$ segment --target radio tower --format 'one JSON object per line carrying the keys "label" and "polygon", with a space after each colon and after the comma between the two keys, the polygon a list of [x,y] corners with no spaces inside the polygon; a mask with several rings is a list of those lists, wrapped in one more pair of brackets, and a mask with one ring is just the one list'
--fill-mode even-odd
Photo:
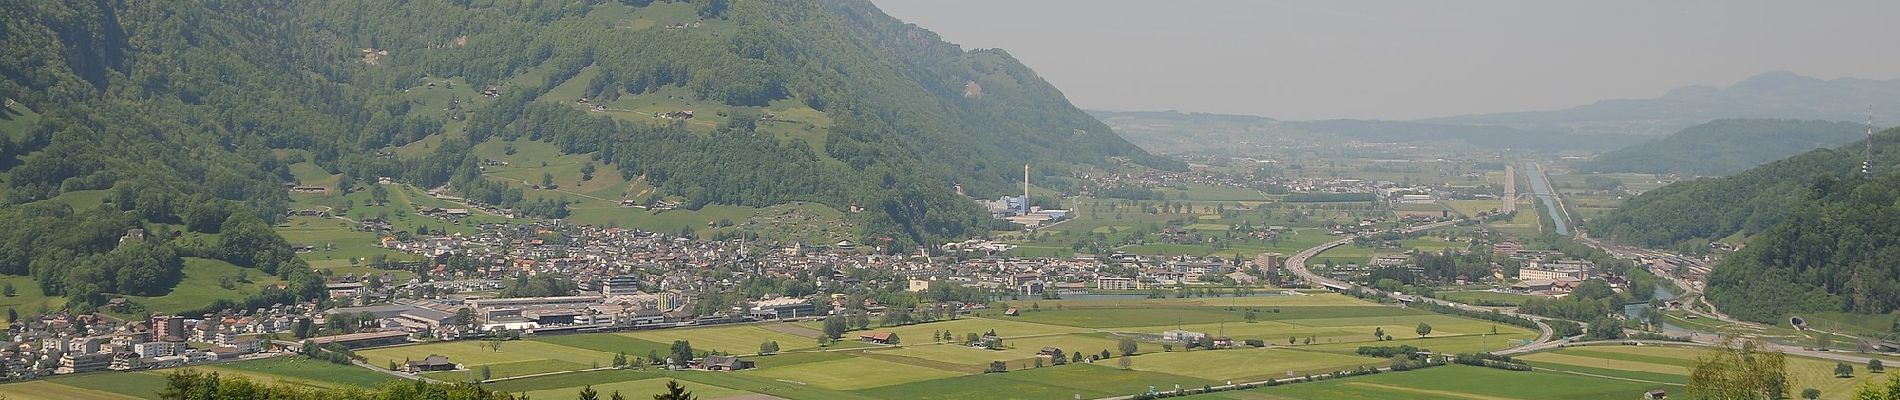
{"label": "radio tower", "polygon": [[1871,177],[1871,157],[1873,149],[1873,134],[1874,130],[1873,119],[1873,109],[1870,104],[1867,128],[1866,147],[1864,154],[1863,165],[1861,170],[1863,177]]}

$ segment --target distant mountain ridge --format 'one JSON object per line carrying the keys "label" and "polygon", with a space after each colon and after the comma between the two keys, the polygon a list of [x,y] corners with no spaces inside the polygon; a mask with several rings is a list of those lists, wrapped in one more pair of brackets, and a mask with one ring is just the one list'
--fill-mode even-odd
{"label": "distant mountain ridge", "polygon": [[1863,123],[1814,120],[1748,119],[1724,119],[1690,127],[1669,136],[1606,153],[1581,166],[1584,171],[1601,172],[1675,173],[1694,176],[1718,176],[1736,173],[1770,161],[1784,158],[1816,148],[1831,148],[1862,139],[1867,127]]}
{"label": "distant mountain ridge", "polygon": [[1343,119],[1308,121],[1287,121],[1257,116],[1169,111],[1112,111],[1090,110],[1090,114],[1103,121],[1128,140],[1152,152],[1164,153],[1244,152],[1259,148],[1294,148],[1313,145],[1317,141],[1402,143],[1407,142],[1458,142],[1479,147],[1545,150],[1576,150],[1601,151],[1613,149],[1642,140],[1642,136],[1617,134],[1595,134],[1580,138],[1555,131],[1539,131],[1499,126],[1476,126],[1406,121]]}
{"label": "distant mountain ridge", "polygon": [[[1884,80],[1849,78],[1825,80],[1784,71],[1776,71],[1756,75],[1726,87],[1690,86],[1674,89],[1657,98],[1603,100],[1591,104],[1560,110],[1481,114],[1425,119],[1416,122],[1462,125],[1502,126],[1529,130],[1589,134],[1617,133],[1621,134],[1666,135],[1688,127],[1719,119],[1767,118],[1840,121],[1865,121],[1870,105],[1876,110],[1900,110],[1900,79]],[[1888,126],[1893,124],[1894,116],[1876,114],[1876,125]]]}

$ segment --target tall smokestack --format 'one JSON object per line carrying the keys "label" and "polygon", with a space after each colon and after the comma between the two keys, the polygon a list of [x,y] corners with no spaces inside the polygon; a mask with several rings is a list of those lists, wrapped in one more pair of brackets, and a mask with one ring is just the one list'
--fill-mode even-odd
{"label": "tall smokestack", "polygon": [[1024,191],[1022,212],[1027,215],[1030,211],[1030,164],[1026,163],[1024,167]]}

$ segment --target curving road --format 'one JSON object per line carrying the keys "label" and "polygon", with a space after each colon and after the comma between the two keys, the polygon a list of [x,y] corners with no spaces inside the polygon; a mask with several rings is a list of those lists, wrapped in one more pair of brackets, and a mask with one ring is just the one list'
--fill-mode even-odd
{"label": "curving road", "polygon": [[[1286,269],[1310,284],[1330,289],[1382,293],[1378,290],[1319,275],[1306,268],[1306,261],[1324,251],[1350,243],[1359,236],[1349,236],[1306,249],[1288,258],[1285,262]],[[1520,346],[1492,352],[1496,354],[1513,354],[1540,350],[1554,346],[1554,331],[1541,317],[1511,312],[1503,312],[1504,314],[1528,319],[1535,322],[1541,332],[1536,340]],[[1418,301],[1475,311],[1491,311],[1491,309],[1476,307],[1460,303],[1422,297],[1417,297]],[[1440,228],[1456,224],[1460,220],[1453,220],[1405,228],[1400,232],[1411,233]]]}

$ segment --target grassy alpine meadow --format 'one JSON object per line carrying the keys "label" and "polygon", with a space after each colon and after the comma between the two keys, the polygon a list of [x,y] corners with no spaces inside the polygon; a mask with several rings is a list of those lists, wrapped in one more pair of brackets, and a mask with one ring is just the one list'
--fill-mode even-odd
{"label": "grassy alpine meadow", "polygon": [[1148,371],[1124,370],[1099,363],[1044,367],[1015,370],[1009,372],[972,375],[864,389],[856,392],[874,397],[896,399],[972,400],[994,399],[1001,397],[1054,399],[1075,397],[1096,398],[1146,392],[1150,386],[1171,388],[1176,384],[1192,387],[1219,383],[1211,380]]}
{"label": "grassy alpine meadow", "polygon": [[1511,371],[1459,365],[1451,365],[1422,370],[1366,376],[1199,395],[1184,397],[1190,399],[1280,399],[1457,400],[1547,400],[1582,400],[1635,398],[1652,389],[1664,389],[1677,396],[1682,387],[1546,371]]}

